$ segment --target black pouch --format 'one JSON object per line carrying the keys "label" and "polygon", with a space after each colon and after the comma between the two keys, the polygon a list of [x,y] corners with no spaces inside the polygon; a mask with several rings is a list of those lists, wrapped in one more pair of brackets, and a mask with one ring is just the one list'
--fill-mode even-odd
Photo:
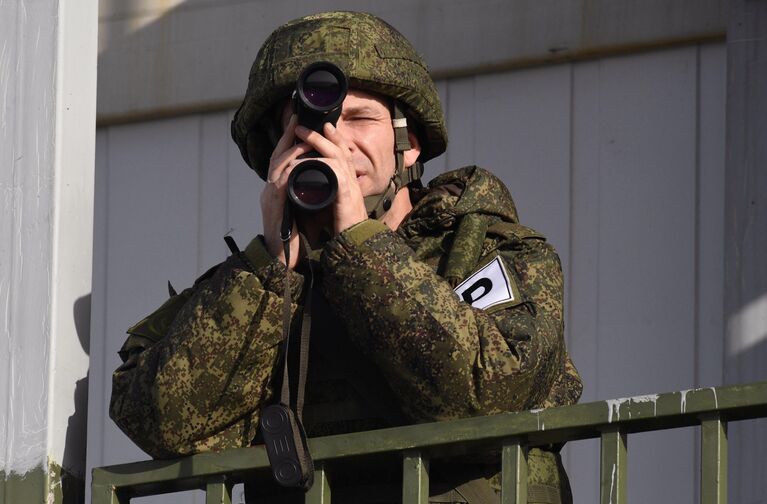
{"label": "black pouch", "polygon": [[282,486],[300,488],[306,491],[313,485],[314,470],[313,463],[307,447],[305,432],[302,425],[296,418],[292,410],[284,404],[278,403],[263,408],[261,414],[260,425],[272,471],[274,479]]}

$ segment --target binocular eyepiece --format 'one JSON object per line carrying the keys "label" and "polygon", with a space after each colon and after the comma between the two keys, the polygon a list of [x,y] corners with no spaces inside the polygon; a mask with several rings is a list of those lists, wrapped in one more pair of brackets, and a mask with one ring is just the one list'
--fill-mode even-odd
{"label": "binocular eyepiece", "polygon": [[[328,62],[316,62],[305,67],[298,78],[293,96],[293,105],[299,124],[322,134],[324,124],[329,122],[335,126],[342,110],[342,105],[348,91],[348,81],[343,71],[337,66]],[[314,151],[301,156],[308,159],[298,164],[292,171],[288,181],[288,196],[293,205],[302,211],[314,212],[324,209],[334,201],[338,189],[337,179],[332,169],[324,162],[311,158],[320,156]]]}

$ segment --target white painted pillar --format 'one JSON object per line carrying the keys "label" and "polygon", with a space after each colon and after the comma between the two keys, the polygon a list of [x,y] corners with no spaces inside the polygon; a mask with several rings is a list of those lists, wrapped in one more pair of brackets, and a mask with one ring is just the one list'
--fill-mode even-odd
{"label": "white painted pillar", "polygon": [[[767,0],[731,0],[727,36],[728,79],[727,84],[727,151],[725,181],[725,314],[727,318],[725,376],[726,383],[741,383],[767,379]],[[729,492],[730,502],[766,503],[767,487],[764,472],[767,465],[767,420],[730,424],[730,474]]]}
{"label": "white painted pillar", "polygon": [[0,0],[0,229],[0,503],[76,502],[83,499],[82,484],[85,461],[89,322],[91,281],[97,39],[97,0]]}

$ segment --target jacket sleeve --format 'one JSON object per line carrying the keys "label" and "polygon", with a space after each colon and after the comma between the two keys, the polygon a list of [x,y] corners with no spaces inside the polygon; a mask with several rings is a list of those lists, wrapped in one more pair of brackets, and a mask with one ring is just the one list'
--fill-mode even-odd
{"label": "jacket sleeve", "polygon": [[[359,349],[377,364],[400,399],[403,410],[413,421],[426,422],[541,407],[552,401],[551,393],[568,396],[554,385],[580,388],[580,379],[569,382],[560,380],[569,362],[564,349],[562,292],[563,280],[559,260],[553,248],[542,239],[528,239],[499,244],[497,252],[515,278],[522,302],[491,312],[476,309],[459,299],[448,282],[436,274],[430,266],[418,260],[413,251],[402,238],[378,222],[364,221],[341,234],[326,246],[322,259],[326,297],[347,326],[349,336]],[[580,389],[571,394],[577,399]]]}
{"label": "jacket sleeve", "polygon": [[[245,252],[245,259],[233,255],[219,266],[212,275],[197,282],[194,287],[174,296],[154,313],[129,329],[129,336],[120,353],[123,363],[114,373],[109,415],[135,443],[153,457],[164,458],[185,455],[201,451],[247,446],[255,435],[260,405],[271,395],[269,382],[282,338],[282,291],[286,276],[283,264],[271,259],[256,238]],[[299,299],[303,277],[291,272],[290,280],[293,299]],[[292,307],[293,317],[299,311],[294,303]]]}

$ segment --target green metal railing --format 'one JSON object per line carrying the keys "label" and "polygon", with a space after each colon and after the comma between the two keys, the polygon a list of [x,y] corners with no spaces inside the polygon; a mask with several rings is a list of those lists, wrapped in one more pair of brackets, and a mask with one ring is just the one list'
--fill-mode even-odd
{"label": "green metal railing", "polygon": [[[327,461],[366,455],[400,454],[403,462],[403,504],[427,504],[429,489],[429,459],[453,452],[501,451],[502,467],[502,504],[518,504],[527,503],[527,449],[531,447],[591,438],[601,438],[601,504],[625,504],[627,500],[627,436],[633,433],[701,425],[701,503],[706,504],[724,504],[727,496],[727,422],[767,416],[767,381],[752,384],[700,389],[595,402],[564,407],[504,414],[311,439],[308,444],[316,465],[315,482],[304,501],[309,504],[326,504],[331,502],[332,487],[329,483]],[[263,445],[214,453],[205,453],[174,460],[160,460],[94,468],[92,484],[92,503],[97,504],[125,504],[133,497],[196,489],[206,490],[206,504],[230,504],[231,488],[248,472],[268,470],[269,464]]]}

